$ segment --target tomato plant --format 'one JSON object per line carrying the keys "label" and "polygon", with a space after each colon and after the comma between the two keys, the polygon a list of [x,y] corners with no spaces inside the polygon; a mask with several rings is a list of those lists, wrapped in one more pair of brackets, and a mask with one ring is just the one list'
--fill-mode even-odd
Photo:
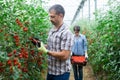
{"label": "tomato plant", "polygon": [[119,59],[120,53],[120,23],[120,5],[118,0],[114,1],[115,0],[111,0],[110,2],[109,0],[109,10],[108,10],[103,14],[104,13],[99,13],[97,17],[97,21],[98,23],[95,29],[96,34],[91,35],[94,36],[94,41],[89,47],[89,52],[93,54],[88,55],[90,56],[90,63],[92,64],[93,68],[94,71],[98,78],[102,80],[119,80],[120,78],[120,76],[117,74],[120,74],[120,57]]}
{"label": "tomato plant", "polygon": [[[35,37],[40,38],[44,43],[46,40],[47,34],[49,27],[48,15],[46,11],[42,8],[41,4],[38,6],[31,5],[26,3],[26,0],[10,0],[6,1],[2,0],[4,1],[0,1],[0,41],[0,77],[4,80],[42,80],[43,78],[42,73],[46,71],[43,70],[46,69],[47,65],[46,59],[47,55],[38,51],[36,47],[31,43],[31,39]],[[34,2],[33,0],[33,4],[35,4]]]}

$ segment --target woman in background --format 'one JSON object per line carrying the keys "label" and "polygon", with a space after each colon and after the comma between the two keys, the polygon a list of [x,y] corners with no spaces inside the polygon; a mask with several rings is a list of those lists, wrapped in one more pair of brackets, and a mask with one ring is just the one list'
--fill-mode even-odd
{"label": "woman in background", "polygon": [[[87,40],[85,36],[86,35],[81,34],[80,31],[80,26],[74,26],[73,31],[74,29],[75,36],[74,34],[74,39],[72,40],[74,40],[72,48],[72,55],[75,56],[73,55],[78,56],[85,56],[86,60],[88,58],[87,51]],[[83,66],[78,64],[72,64],[74,75],[75,80],[83,80]]]}

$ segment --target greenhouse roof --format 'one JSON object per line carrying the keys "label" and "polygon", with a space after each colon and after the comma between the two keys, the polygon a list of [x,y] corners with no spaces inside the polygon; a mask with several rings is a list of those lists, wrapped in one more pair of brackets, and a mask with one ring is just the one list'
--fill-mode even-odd
{"label": "greenhouse roof", "polygon": [[[64,19],[65,23],[68,23],[66,24],[70,25],[76,21],[77,20],[84,17],[85,18],[94,18],[93,12],[94,13],[95,12],[95,8],[100,8],[98,9],[102,8],[102,9],[106,7],[106,4],[108,0],[54,0],[48,0],[47,3],[44,4],[44,7],[47,9],[51,8],[49,7],[55,4],[61,4],[65,9],[65,13],[66,11]],[[46,1],[44,0],[43,0],[44,2]],[[95,1],[96,1],[96,5],[95,2]]]}

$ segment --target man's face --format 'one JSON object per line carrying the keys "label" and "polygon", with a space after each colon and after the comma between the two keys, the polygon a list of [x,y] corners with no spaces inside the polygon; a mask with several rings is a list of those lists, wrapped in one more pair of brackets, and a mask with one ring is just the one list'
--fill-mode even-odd
{"label": "man's face", "polygon": [[55,10],[51,10],[49,13],[50,20],[52,24],[56,26],[57,25],[59,24],[60,16],[58,13],[57,15]]}

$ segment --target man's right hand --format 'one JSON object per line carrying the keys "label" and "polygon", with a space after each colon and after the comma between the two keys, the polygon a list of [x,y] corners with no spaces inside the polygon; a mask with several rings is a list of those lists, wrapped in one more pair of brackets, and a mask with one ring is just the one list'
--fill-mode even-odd
{"label": "man's right hand", "polygon": [[37,38],[32,38],[31,41],[33,44],[33,45],[37,46],[38,50],[44,53],[47,53],[48,51],[45,47],[43,43],[44,42],[42,42]]}
{"label": "man's right hand", "polygon": [[37,38],[32,38],[31,41],[33,44],[34,45],[38,47],[41,47],[41,41]]}

